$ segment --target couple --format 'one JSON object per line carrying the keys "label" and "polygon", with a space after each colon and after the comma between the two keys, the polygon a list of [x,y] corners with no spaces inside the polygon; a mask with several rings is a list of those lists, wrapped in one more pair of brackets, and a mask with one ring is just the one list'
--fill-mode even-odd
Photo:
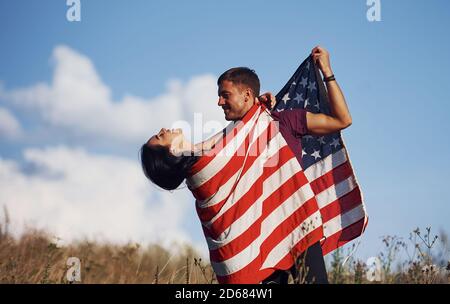
{"label": "couple", "polygon": [[[342,92],[335,79],[330,65],[329,54],[324,48],[317,46],[312,51],[310,56],[322,73],[327,89],[331,114],[312,113],[302,109],[268,112],[276,105],[275,97],[270,93],[260,94],[260,85],[258,77],[254,71],[247,68],[232,68],[221,75],[218,80],[218,105],[223,109],[226,120],[232,121],[231,128],[227,128],[202,143],[192,144],[185,139],[180,129],[173,130],[163,129],[148,140],[141,148],[141,160],[144,173],[148,179],[163,189],[170,190],[176,189],[185,179],[196,200],[196,207],[210,251],[211,264],[220,283],[288,283],[289,271],[295,280],[299,275],[299,263],[306,272],[303,279],[308,283],[328,283],[320,242],[323,235],[319,210],[302,170],[302,156],[301,137],[307,134],[324,135],[337,132],[351,125],[351,117]],[[237,154],[236,146],[243,149],[244,155]]]}

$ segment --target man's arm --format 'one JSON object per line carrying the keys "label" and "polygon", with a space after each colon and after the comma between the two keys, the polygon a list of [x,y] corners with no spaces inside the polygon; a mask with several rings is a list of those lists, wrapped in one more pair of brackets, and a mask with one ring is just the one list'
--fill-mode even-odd
{"label": "man's arm", "polygon": [[[314,114],[316,113],[307,112],[307,128],[311,134],[320,135],[324,135],[336,132],[346,128],[352,124],[352,119],[343,94],[339,86],[336,81],[330,81],[326,83],[328,94],[331,115],[328,115],[320,113]],[[325,78],[333,75],[330,63],[328,51],[318,46],[312,50],[312,56]]]}
{"label": "man's arm", "polygon": [[[331,115],[327,115],[322,113],[316,113],[306,112],[306,121],[308,133],[316,135],[324,135],[336,132],[346,128],[352,124],[352,119],[350,114],[343,94],[339,86],[336,81],[326,82]],[[334,74],[333,73],[330,65],[329,54],[324,48],[316,47],[312,51],[313,57],[324,77],[328,77]],[[273,93],[267,92],[258,97],[259,101],[267,105],[269,109],[273,108],[277,102]]]}

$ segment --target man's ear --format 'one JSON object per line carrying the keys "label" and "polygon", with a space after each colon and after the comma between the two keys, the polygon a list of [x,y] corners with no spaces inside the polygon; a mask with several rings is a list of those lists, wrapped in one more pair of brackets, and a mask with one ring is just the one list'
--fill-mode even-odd
{"label": "man's ear", "polygon": [[251,100],[253,99],[253,95],[252,92],[250,88],[247,88],[245,91],[245,99],[246,101]]}

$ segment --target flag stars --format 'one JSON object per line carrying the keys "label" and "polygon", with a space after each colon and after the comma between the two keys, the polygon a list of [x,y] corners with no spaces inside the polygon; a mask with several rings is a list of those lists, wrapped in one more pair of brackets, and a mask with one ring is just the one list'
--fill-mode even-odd
{"label": "flag stars", "polygon": [[314,150],[314,152],[310,155],[312,156],[316,159],[321,158],[320,151],[318,150]]}
{"label": "flag stars", "polygon": [[308,83],[307,82],[307,78],[302,77],[302,81],[300,82],[300,86],[301,84],[304,89],[306,87]]}
{"label": "flag stars", "polygon": [[306,110],[306,108],[309,104],[309,98],[306,98],[304,103],[304,107]]}
{"label": "flag stars", "polygon": [[308,60],[306,67],[307,70],[308,68],[308,71],[310,67],[310,63]]}
{"label": "flag stars", "polygon": [[297,101],[298,105],[299,104],[304,101],[303,95],[302,93],[300,94],[296,93],[296,98],[295,96],[294,101]]}
{"label": "flag stars", "polygon": [[339,140],[339,138],[334,138],[331,144],[330,145],[334,146],[335,149],[340,145]]}
{"label": "flag stars", "polygon": [[283,97],[282,99],[285,104],[290,100],[289,93],[286,93]]}
{"label": "flag stars", "polygon": [[316,90],[316,84],[313,80],[312,82],[309,82],[308,88],[311,92],[315,90]]}
{"label": "flag stars", "polygon": [[315,109],[316,107],[319,112],[320,110],[320,106],[318,102],[314,105]]}
{"label": "flag stars", "polygon": [[325,145],[326,144],[325,139],[325,138],[326,137],[322,136],[318,138],[319,143],[323,145]]}
{"label": "flag stars", "polygon": [[304,155],[308,155],[307,154],[305,151],[305,150],[302,149],[302,155],[301,156],[303,159]]}

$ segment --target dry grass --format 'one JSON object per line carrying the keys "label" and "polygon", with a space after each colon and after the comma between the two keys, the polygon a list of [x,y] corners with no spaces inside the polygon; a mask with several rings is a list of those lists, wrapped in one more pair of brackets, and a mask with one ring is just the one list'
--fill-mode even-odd
{"label": "dry grass", "polygon": [[[370,271],[365,262],[351,257],[345,264],[344,257],[350,254],[344,254],[342,248],[334,251],[328,272],[331,283],[356,284],[371,284],[375,283],[392,284],[446,284],[450,283],[450,246],[448,238],[445,232],[441,231],[439,235],[433,235],[431,231],[431,227],[427,227],[424,233],[418,228],[411,232],[407,240],[397,236],[386,236],[382,238],[383,248],[377,256],[380,267],[380,280],[373,280],[374,276],[374,272]],[[348,248],[349,253],[354,248]]]}
{"label": "dry grass", "polygon": [[13,239],[10,235],[0,231],[0,283],[69,283],[66,277],[69,268],[66,264],[68,257],[76,257],[80,259],[81,265],[81,282],[86,284],[93,283],[138,283],[151,283],[155,284],[178,283],[216,283],[211,267],[196,257],[196,253],[190,248],[184,248],[181,253],[174,255],[158,245],[151,245],[146,248],[141,248],[136,244],[130,244],[122,246],[110,244],[98,244],[86,241],[61,247],[52,242],[50,237],[41,231],[30,231],[17,240]]}
{"label": "dry grass", "polygon": [[[5,223],[0,223],[0,283],[69,283],[66,277],[69,268],[66,264],[69,257],[78,257],[81,263],[81,283],[136,283],[165,284],[169,283],[206,284],[218,283],[209,263],[201,260],[193,249],[189,247],[182,248],[177,254],[172,254],[158,245],[151,245],[143,249],[137,244],[130,244],[122,246],[111,244],[100,244],[87,241],[75,243],[60,247],[43,231],[30,231],[18,239],[14,239],[8,232],[8,216]],[[344,263],[344,254],[342,250],[337,250],[332,254],[328,269],[330,283],[340,284],[393,283],[450,283],[449,243],[446,234],[442,232],[439,237],[431,235],[431,229],[427,227],[425,235],[417,229],[411,233],[408,243],[401,238],[389,236],[382,238],[383,249],[378,256],[383,273],[381,281],[371,281],[366,264],[362,261],[351,258]],[[290,278],[290,283],[301,283],[305,280],[294,280]],[[400,253],[406,254],[407,259],[398,259]],[[299,269],[301,274],[304,269]]]}

